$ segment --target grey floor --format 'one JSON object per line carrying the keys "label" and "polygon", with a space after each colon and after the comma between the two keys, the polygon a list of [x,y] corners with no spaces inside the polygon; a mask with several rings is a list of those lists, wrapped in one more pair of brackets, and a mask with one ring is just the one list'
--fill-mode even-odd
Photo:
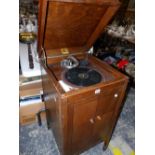
{"label": "grey floor", "polygon": [[[131,88],[128,94],[122,111],[118,121],[111,140],[109,145],[106,151],[102,150],[103,145],[102,143],[97,145],[81,154],[82,155],[134,155],[135,143],[135,89]],[[51,131],[46,128],[46,123],[44,122],[42,127],[38,127],[38,124],[33,124],[21,127],[19,132],[20,136],[20,155],[59,155],[59,152]]]}

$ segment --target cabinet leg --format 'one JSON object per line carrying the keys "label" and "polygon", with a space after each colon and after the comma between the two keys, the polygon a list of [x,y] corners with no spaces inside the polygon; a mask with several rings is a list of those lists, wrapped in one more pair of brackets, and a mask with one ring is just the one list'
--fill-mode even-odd
{"label": "cabinet leg", "polygon": [[47,121],[47,125],[48,131],[50,129],[50,125]]}
{"label": "cabinet leg", "polygon": [[107,143],[104,143],[103,150],[105,151],[107,149],[108,145]]}
{"label": "cabinet leg", "polygon": [[109,144],[110,140],[106,140],[104,143],[103,150],[105,151],[107,148]]}

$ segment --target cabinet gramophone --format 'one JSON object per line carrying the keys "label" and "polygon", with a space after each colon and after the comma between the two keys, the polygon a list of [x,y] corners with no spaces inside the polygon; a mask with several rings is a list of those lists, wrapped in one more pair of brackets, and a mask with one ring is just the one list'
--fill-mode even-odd
{"label": "cabinet gramophone", "polygon": [[[119,0],[40,0],[39,5],[39,18],[38,45],[38,49],[42,71],[43,97],[45,102],[48,127],[52,129],[57,144],[60,152],[63,155],[69,155],[78,154],[91,147],[99,143],[104,141],[104,149],[107,147],[111,137],[121,109],[124,96],[128,81],[127,77],[102,61],[87,53],[118,9],[120,5]],[[75,67],[69,68],[64,68],[61,62],[71,56],[74,57],[79,63]]]}

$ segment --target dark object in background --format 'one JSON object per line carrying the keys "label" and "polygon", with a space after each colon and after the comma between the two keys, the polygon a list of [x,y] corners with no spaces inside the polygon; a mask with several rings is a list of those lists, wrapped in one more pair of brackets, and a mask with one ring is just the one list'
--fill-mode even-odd
{"label": "dark object in background", "polygon": [[124,18],[125,18],[125,14],[129,4],[130,0],[120,0],[121,4],[121,7],[120,7],[118,12],[115,18],[118,22],[119,25],[126,25]]}
{"label": "dark object in background", "polygon": [[20,58],[19,60],[19,72],[20,76],[22,73],[20,61]]}
{"label": "dark object in background", "polygon": [[29,43],[27,44],[28,48],[28,56],[29,64],[29,68],[32,69],[34,68],[33,57],[32,57],[31,44]]}
{"label": "dark object in background", "polygon": [[[134,77],[135,61],[135,44],[121,38],[118,38],[110,35],[105,32],[104,32],[99,39],[95,42],[94,47],[94,55],[100,59],[111,65],[115,68],[122,72],[130,77],[130,82],[133,87],[135,79],[134,81],[135,75]],[[123,61],[123,66],[122,64]],[[120,63],[121,61],[121,65]],[[131,66],[133,67],[130,67]]]}
{"label": "dark object in background", "polygon": [[115,54],[117,51],[117,50],[119,51],[130,50],[128,49],[133,50],[134,50],[135,46],[134,44],[129,42],[126,40],[119,38],[114,37],[109,35],[105,32],[104,32],[99,39],[95,42],[94,46],[94,50],[95,56],[99,57],[99,58],[103,56],[101,55],[110,54],[108,53],[115,55]]}

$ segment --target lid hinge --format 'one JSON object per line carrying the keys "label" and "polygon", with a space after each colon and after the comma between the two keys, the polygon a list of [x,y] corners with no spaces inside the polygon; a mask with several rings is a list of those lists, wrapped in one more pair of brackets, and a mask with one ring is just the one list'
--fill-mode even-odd
{"label": "lid hinge", "polygon": [[42,55],[40,59],[44,64],[47,68],[47,60],[46,53],[43,47],[41,47]]}

